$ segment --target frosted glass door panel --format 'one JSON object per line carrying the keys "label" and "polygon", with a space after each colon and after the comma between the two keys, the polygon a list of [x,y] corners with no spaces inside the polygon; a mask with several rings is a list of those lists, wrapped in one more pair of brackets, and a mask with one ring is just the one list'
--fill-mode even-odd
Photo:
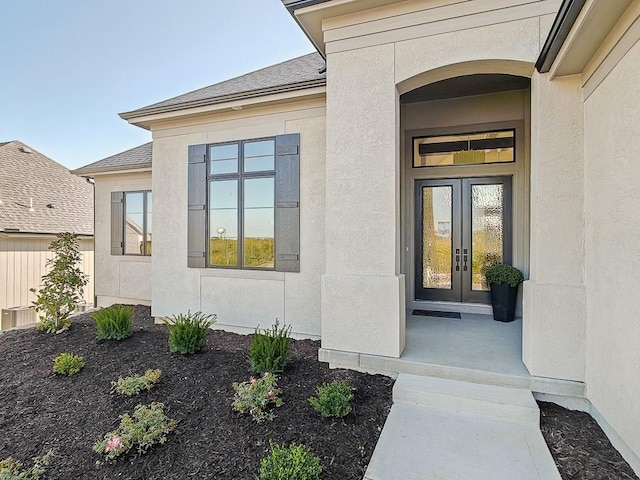
{"label": "frosted glass door panel", "polygon": [[452,281],[452,186],[439,186],[435,187],[422,187],[422,214],[423,228],[422,249],[423,263],[422,282],[423,288],[432,289],[452,289]]}

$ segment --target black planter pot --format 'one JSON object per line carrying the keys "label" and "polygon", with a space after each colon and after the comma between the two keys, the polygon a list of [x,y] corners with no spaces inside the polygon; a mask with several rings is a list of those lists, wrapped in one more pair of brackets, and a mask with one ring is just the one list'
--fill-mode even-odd
{"label": "black planter pot", "polygon": [[516,301],[518,290],[518,286],[512,287],[507,284],[503,284],[499,285],[490,285],[493,311],[493,316],[494,320],[504,322],[509,322],[514,321]]}

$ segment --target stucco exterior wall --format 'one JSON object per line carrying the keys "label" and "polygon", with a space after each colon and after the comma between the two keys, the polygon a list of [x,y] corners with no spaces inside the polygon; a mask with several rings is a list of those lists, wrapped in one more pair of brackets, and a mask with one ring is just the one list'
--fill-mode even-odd
{"label": "stucco exterior wall", "polygon": [[584,224],[583,205],[584,201],[583,106],[579,76],[564,77],[550,81],[548,75],[535,74],[532,79],[531,190],[531,251],[530,280],[524,283],[523,328],[523,359],[531,374],[539,376],[584,381],[585,365],[586,318],[584,276]]}
{"label": "stucco exterior wall", "polygon": [[[37,295],[29,290],[33,288],[38,289],[41,285],[41,279],[48,271],[45,263],[55,255],[48,247],[56,237],[52,235],[42,235],[20,236],[12,235],[5,238],[0,237],[0,309],[22,306],[31,306]],[[94,243],[93,238],[79,238],[79,245],[82,258],[80,268],[88,277],[89,282],[84,289],[84,300],[88,305],[93,305],[94,299]]]}
{"label": "stucco exterior wall", "polygon": [[[153,127],[154,148],[153,153],[154,230],[152,315],[161,317],[191,310],[218,314],[217,328],[250,334],[256,326],[268,327],[277,319],[293,326],[294,336],[317,338],[320,334],[320,276],[324,269],[325,249],[324,213],[325,209],[325,110],[324,99],[320,99],[252,109],[236,112],[228,111],[203,117],[162,124]],[[219,269],[187,268],[187,154],[189,145],[241,140],[279,135],[287,133],[300,133],[301,188],[300,213],[301,227],[300,273]]]}
{"label": "stucco exterior wall", "polygon": [[116,303],[143,304],[149,305],[151,301],[151,257],[147,256],[125,255],[111,255],[111,191],[128,191],[151,190],[152,186],[152,179],[151,172],[102,175],[95,175],[95,232],[96,286],[97,306],[104,307]]}
{"label": "stucco exterior wall", "polygon": [[[400,218],[401,176],[399,94],[429,83],[451,77],[479,73],[503,73],[530,76],[560,2],[496,2],[491,10],[485,2],[475,1],[443,5],[428,5],[422,2],[411,2],[325,20],[323,24],[328,62],[327,108],[327,269],[323,278],[322,337],[324,348],[399,357],[404,347],[405,311],[405,278],[400,272],[401,235]],[[543,345],[536,344],[537,355],[547,355]],[[570,360],[572,353],[556,356],[556,360]],[[549,376],[563,377],[561,370]],[[545,302],[547,298],[539,297],[535,302]],[[345,209],[344,205],[359,206]],[[573,331],[567,326],[567,335]]]}
{"label": "stucco exterior wall", "polygon": [[640,91],[637,86],[640,75],[640,43],[633,47],[585,102],[585,191],[586,254],[585,271],[587,291],[587,348],[586,353],[588,397],[600,413],[635,454],[635,458],[626,458],[640,472],[640,436],[637,431],[640,421],[640,325],[635,299],[640,288],[638,244],[640,220],[640,190],[640,166],[638,162],[640,147]]}

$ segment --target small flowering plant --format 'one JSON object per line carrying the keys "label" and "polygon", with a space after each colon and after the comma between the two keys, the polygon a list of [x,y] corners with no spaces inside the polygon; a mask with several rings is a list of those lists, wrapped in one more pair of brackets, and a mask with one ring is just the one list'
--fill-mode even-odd
{"label": "small flowering plant", "polygon": [[108,459],[113,459],[132,450],[140,454],[146,453],[153,445],[165,443],[169,434],[176,429],[176,421],[168,417],[164,411],[164,404],[154,402],[148,405],[139,405],[135,407],[133,414],[126,413],[120,416],[120,423],[117,429],[105,434],[103,438],[94,444],[93,449],[96,453],[103,455]]}
{"label": "small flowering plant", "polygon": [[277,386],[277,377],[269,372],[265,372],[261,377],[250,377],[249,382],[235,383],[232,385],[235,392],[232,409],[237,412],[250,414],[256,423],[261,423],[265,420],[273,420],[276,416],[270,411],[266,411],[270,404],[278,408],[284,403],[280,397],[281,391]]}

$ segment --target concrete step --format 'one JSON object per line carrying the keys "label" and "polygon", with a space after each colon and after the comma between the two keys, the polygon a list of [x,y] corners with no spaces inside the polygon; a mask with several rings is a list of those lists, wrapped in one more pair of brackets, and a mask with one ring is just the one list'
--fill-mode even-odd
{"label": "concrete step", "polygon": [[399,374],[393,389],[393,396],[394,402],[403,402],[448,412],[464,414],[502,421],[534,426],[539,427],[539,410],[531,391],[518,388],[472,383],[433,377],[428,377],[406,374]]}

